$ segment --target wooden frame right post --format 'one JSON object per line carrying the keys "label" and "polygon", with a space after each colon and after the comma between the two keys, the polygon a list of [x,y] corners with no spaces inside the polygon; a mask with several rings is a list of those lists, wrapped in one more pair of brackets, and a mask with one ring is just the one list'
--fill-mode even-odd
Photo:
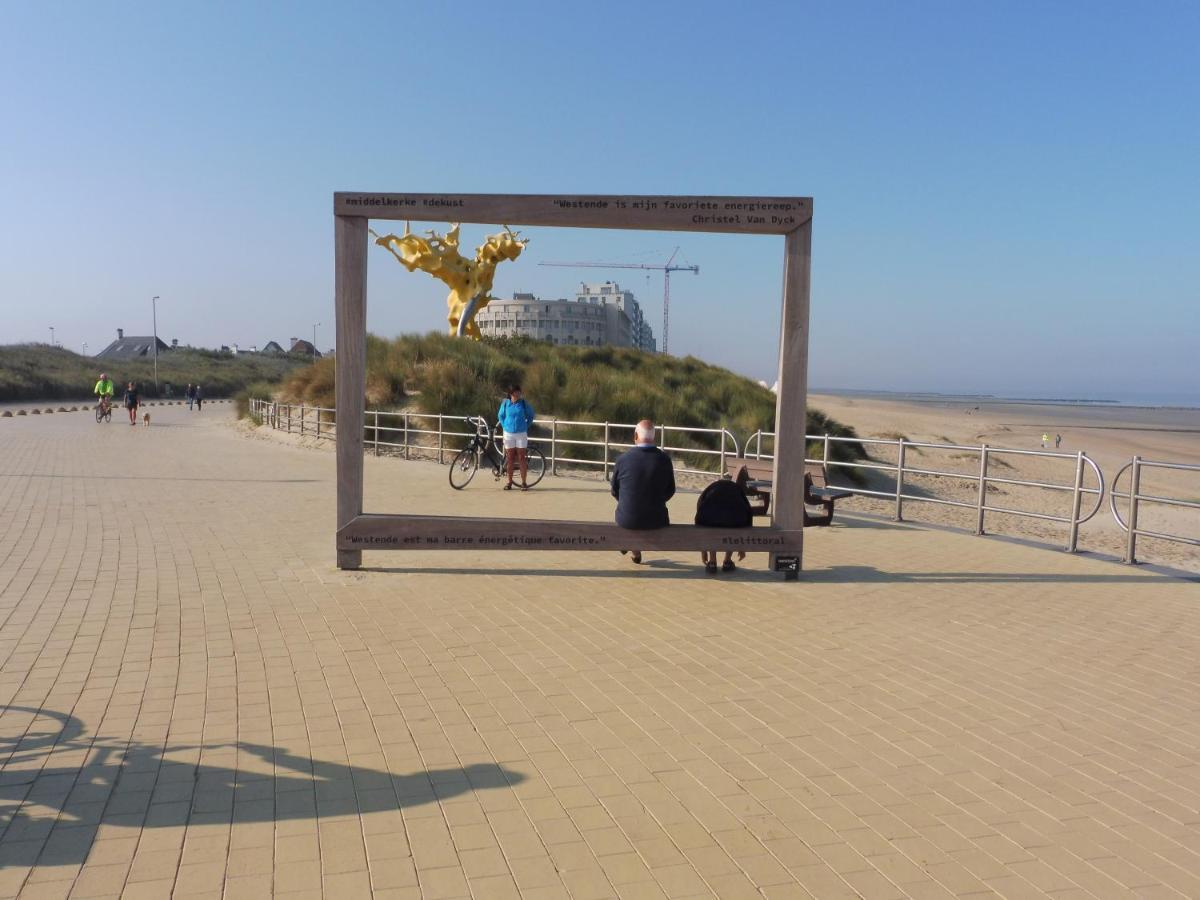
{"label": "wooden frame right post", "polygon": [[785,258],[776,410],[772,510],[772,526],[794,531],[801,535],[801,547],[794,560],[774,552],[771,556],[771,569],[786,571],[788,579],[797,578],[802,565],[803,548],[804,482],[806,446],[807,371],[811,268],[811,248],[812,222],[811,217],[785,236]]}

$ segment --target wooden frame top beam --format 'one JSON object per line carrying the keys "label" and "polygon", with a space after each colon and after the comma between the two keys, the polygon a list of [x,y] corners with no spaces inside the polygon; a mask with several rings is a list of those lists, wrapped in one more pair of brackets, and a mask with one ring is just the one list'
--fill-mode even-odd
{"label": "wooden frame top beam", "polygon": [[378,219],[543,226],[761,234],[788,234],[812,218],[812,197],[785,197],[626,195],[537,195],[338,192],[334,194],[334,215]]}

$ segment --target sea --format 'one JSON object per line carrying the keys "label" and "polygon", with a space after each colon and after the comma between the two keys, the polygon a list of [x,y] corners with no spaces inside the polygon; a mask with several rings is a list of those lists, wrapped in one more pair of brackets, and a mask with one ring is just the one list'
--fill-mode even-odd
{"label": "sea", "polygon": [[810,387],[811,393],[845,396],[854,396],[917,402],[972,402],[1040,404],[1085,407],[1173,409],[1200,410],[1200,392],[1118,392],[1092,397],[1065,396],[1013,393],[1009,394],[928,392],[883,390],[867,390],[821,387]]}

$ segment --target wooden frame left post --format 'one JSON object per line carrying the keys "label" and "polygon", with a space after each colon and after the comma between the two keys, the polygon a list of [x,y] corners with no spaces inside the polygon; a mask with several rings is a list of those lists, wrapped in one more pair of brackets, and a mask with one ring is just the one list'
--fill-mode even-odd
{"label": "wooden frame left post", "polygon": [[[336,410],[337,525],[340,530],[363,513],[364,465],[363,449],[365,418],[364,403],[366,368],[366,325],[367,219],[363,217],[335,215],[335,313],[336,331],[335,358]],[[338,569],[358,569],[362,562],[362,551],[337,549]]]}

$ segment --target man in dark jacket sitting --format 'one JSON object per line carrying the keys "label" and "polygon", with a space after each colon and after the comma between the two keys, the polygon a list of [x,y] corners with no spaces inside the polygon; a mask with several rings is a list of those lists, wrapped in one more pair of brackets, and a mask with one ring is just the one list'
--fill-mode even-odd
{"label": "man in dark jacket sitting", "polygon": [[[637,424],[635,431],[635,447],[619,456],[614,466],[611,483],[611,494],[618,500],[615,516],[616,523],[623,528],[645,530],[661,528],[670,525],[666,503],[674,495],[675,485],[672,462],[666,454],[655,445],[655,428],[652,420],[644,419]],[[641,563],[641,551],[633,550],[632,562]]]}

